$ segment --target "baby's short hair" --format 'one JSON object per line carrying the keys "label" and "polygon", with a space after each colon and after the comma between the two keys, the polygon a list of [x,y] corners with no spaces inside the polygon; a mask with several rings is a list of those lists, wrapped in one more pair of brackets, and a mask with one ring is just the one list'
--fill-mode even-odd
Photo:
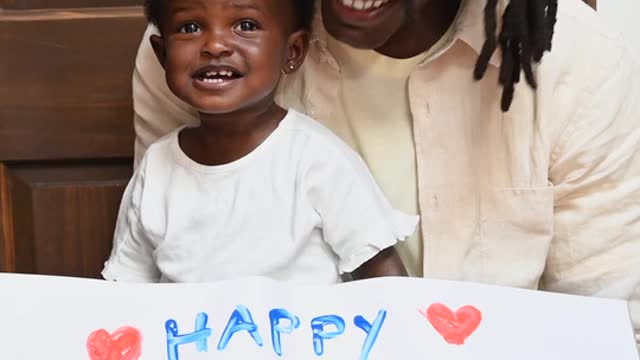
{"label": "baby's short hair", "polygon": [[[292,2],[295,8],[297,16],[297,28],[308,31],[311,30],[314,13],[314,0],[288,0]],[[145,13],[148,21],[159,27],[163,19],[163,7],[166,0],[145,0]]]}

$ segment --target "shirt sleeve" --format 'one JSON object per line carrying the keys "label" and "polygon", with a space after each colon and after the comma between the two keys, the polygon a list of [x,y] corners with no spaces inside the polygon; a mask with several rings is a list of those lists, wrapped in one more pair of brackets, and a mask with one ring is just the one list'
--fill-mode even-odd
{"label": "shirt sleeve", "polygon": [[636,334],[636,341],[640,340],[640,100],[640,69],[627,52],[618,59],[618,63],[604,69],[594,69],[594,74],[601,73],[582,99],[580,107],[559,138],[551,157],[550,180],[554,184],[555,208],[554,236],[549,252],[546,269],[540,286],[548,290],[585,295],[627,299]]}
{"label": "shirt sleeve", "polygon": [[128,282],[157,282],[160,278],[160,272],[156,266],[153,257],[155,247],[141,223],[140,212],[140,207],[144,186],[145,177],[144,173],[145,163],[144,157],[139,167],[135,172],[125,191],[121,202],[114,235],[113,246],[110,257],[105,264],[102,275],[106,280]]}
{"label": "shirt sleeve", "polygon": [[190,106],[179,99],[171,92],[166,83],[164,71],[155,54],[150,44],[149,36],[157,32],[157,28],[150,24],[144,34],[137,53],[132,82],[134,113],[135,142],[134,149],[134,167],[137,167],[139,162],[147,148],[158,139],[179,127],[186,124],[193,125],[199,122],[196,111]]}
{"label": "shirt sleeve", "polygon": [[308,152],[316,152],[310,156],[313,160],[304,176],[307,195],[312,206],[321,218],[323,238],[339,257],[338,267],[341,274],[351,272],[383,250],[412,235],[420,218],[416,215],[411,216],[393,208],[383,194],[362,159],[345,144],[343,148],[335,151],[309,147]]}

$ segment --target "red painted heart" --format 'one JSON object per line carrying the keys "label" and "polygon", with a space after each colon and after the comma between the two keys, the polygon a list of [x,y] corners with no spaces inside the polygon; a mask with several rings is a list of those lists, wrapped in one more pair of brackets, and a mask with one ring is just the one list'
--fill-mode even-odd
{"label": "red painted heart", "polygon": [[86,344],[88,353],[91,360],[135,360],[139,359],[141,352],[142,335],[138,330],[132,327],[121,327],[110,335],[106,330],[102,329],[97,330],[90,334]]}
{"label": "red painted heart", "polygon": [[482,318],[481,312],[474,307],[469,305],[461,307],[455,313],[444,304],[435,303],[430,305],[426,312],[419,311],[431,324],[440,335],[450,344],[462,345],[467,338],[476,330],[480,323]]}

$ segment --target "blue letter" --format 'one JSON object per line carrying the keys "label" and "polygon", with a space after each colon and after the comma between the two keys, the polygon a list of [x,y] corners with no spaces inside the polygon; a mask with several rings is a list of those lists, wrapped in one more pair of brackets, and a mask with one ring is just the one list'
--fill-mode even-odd
{"label": "blue letter", "polygon": [[181,345],[195,342],[198,352],[207,352],[207,338],[211,336],[211,329],[206,327],[208,318],[207,313],[199,313],[196,318],[195,329],[193,333],[182,335],[178,335],[178,327],[176,321],[172,319],[167,320],[165,324],[165,328],[167,335],[167,351],[169,360],[179,360],[178,346]]}
{"label": "blue letter", "polygon": [[[272,344],[274,350],[277,355],[282,356],[281,340],[280,335],[281,333],[290,334],[294,330],[298,328],[300,324],[299,318],[290,314],[287,310],[283,309],[272,309],[269,314],[271,325]],[[282,319],[287,319],[291,323],[286,327],[283,326],[278,322]]]}
{"label": "blue letter", "polygon": [[387,314],[386,310],[380,310],[372,325],[368,321],[361,316],[356,316],[354,319],[354,324],[358,327],[365,331],[367,335],[362,350],[360,360],[367,360],[370,352],[376,341],[380,331],[381,327],[385,320]]}
{"label": "blue letter", "polygon": [[233,334],[239,331],[248,331],[254,340],[259,346],[263,346],[263,342],[257,330],[257,325],[255,325],[248,309],[242,305],[238,305],[232,314],[218,344],[218,350],[224,350],[228,344]]}
{"label": "blue letter", "polygon": [[[311,326],[313,333],[313,344],[315,353],[319,356],[324,353],[324,345],[323,341],[326,339],[332,339],[342,334],[345,329],[345,322],[341,317],[334,315],[327,315],[314,318],[311,322]],[[324,327],[328,325],[333,325],[336,327],[336,331],[330,332],[325,331]]]}

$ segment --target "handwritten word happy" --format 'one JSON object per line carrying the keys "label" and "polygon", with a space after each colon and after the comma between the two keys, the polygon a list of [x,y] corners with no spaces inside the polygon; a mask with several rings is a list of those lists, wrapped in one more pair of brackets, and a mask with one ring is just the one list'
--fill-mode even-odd
{"label": "handwritten word happy", "polygon": [[[208,340],[212,334],[212,329],[207,327],[208,317],[207,313],[201,312],[196,317],[195,329],[192,333],[180,334],[177,322],[172,319],[166,320],[165,325],[167,337],[167,350],[168,360],[179,360],[179,346],[193,343],[199,352],[208,352]],[[264,342],[253,319],[250,311],[244,305],[238,305],[231,315],[217,345],[217,351],[225,351],[233,335],[238,332],[246,331],[258,346],[262,347]],[[325,341],[338,337],[344,333],[346,325],[345,320],[340,316],[330,314],[313,318],[310,322],[312,333],[312,339],[313,349],[316,355],[322,356],[324,352]],[[279,356],[283,356],[282,343],[282,335],[291,333],[300,327],[301,323],[299,318],[286,310],[276,308],[269,312],[271,340],[273,351]],[[387,310],[380,310],[374,320],[370,322],[360,315],[355,316],[353,320],[355,326],[362,330],[366,336],[361,351],[360,360],[367,360],[387,316]]]}

